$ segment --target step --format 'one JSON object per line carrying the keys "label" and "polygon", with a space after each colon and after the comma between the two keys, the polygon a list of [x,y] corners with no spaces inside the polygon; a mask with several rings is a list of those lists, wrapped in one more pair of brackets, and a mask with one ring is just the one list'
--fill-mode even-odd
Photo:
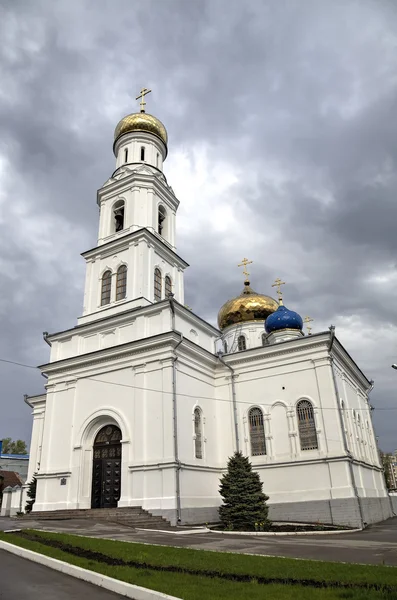
{"label": "step", "polygon": [[140,507],[122,507],[124,508],[104,509],[69,509],[54,511],[40,511],[25,515],[22,518],[53,521],[51,520],[90,519],[94,519],[122,524],[131,527],[153,528],[154,529],[171,527],[170,523],[166,519],[159,515],[154,515]]}

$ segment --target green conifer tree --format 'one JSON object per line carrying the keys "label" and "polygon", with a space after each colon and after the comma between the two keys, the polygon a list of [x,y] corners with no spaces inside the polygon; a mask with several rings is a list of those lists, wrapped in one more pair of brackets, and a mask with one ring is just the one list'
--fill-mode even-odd
{"label": "green conifer tree", "polygon": [[37,480],[35,476],[33,476],[32,481],[28,484],[29,486],[27,492],[27,496],[31,499],[29,500],[28,500],[25,506],[25,511],[29,514],[32,510],[33,505],[35,501],[36,497]]}
{"label": "green conifer tree", "polygon": [[240,531],[253,531],[257,529],[264,530],[269,526],[270,522],[268,518],[268,507],[265,502],[270,498],[262,491],[263,484],[260,480],[259,474],[252,471],[252,467],[249,459],[240,452],[237,452],[228,460],[227,471],[222,477],[220,481],[220,493],[223,499],[223,504],[220,508],[219,512],[221,521],[225,528]]}

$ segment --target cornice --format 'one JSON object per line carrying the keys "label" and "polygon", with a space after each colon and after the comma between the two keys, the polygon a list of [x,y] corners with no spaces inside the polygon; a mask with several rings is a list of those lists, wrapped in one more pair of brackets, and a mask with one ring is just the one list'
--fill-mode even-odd
{"label": "cornice", "polygon": [[169,303],[167,299],[147,305],[136,307],[110,315],[76,326],[71,329],[66,330],[49,334],[47,338],[50,342],[62,340],[75,334],[82,335],[95,332],[101,332],[104,326],[108,329],[121,326],[127,323],[130,324],[137,318],[143,315],[149,315],[159,313],[163,310],[169,308]]}
{"label": "cornice", "polygon": [[353,376],[359,386],[363,386],[367,392],[371,387],[371,383],[370,381],[356,363],[338,339],[335,337],[334,343],[331,352],[331,356],[336,358],[346,369],[349,375]]}
{"label": "cornice", "polygon": [[[276,345],[262,346],[244,351],[223,355],[224,360],[231,366],[236,365],[240,365],[253,362],[264,359],[277,358],[287,355],[303,353],[322,349],[326,350],[330,335],[326,332],[297,339],[287,340]],[[308,360],[313,357],[307,356]]]}
{"label": "cornice", "polygon": [[115,346],[98,350],[85,354],[81,354],[54,362],[43,364],[38,367],[43,372],[49,375],[61,372],[69,372],[76,368],[87,367],[91,365],[96,365],[109,362],[111,360],[142,354],[155,348],[170,347],[170,343],[179,341],[179,336],[175,333],[171,331],[146,338],[144,338]]}
{"label": "cornice", "polygon": [[[180,202],[175,195],[173,189],[169,185],[162,171],[157,169],[151,165],[145,165],[149,170],[153,169],[158,172],[146,173],[138,169],[131,170],[129,174],[124,177],[117,179],[110,183],[105,182],[105,185],[98,189],[97,194],[97,201],[98,207],[103,202],[119,194],[124,192],[133,186],[138,182],[141,183],[141,187],[154,187],[158,193],[164,197],[175,211],[178,209]],[[113,173],[111,178],[123,167],[128,167],[128,165],[122,165]],[[164,181],[162,180],[164,176]]]}
{"label": "cornice", "polygon": [[158,237],[148,230],[147,228],[143,227],[133,232],[116,238],[110,241],[82,253],[81,256],[87,260],[91,258],[97,258],[102,255],[107,256],[124,249],[132,243],[142,241],[142,240],[152,245],[159,253],[163,253],[171,264],[173,263],[180,268],[183,269],[190,265],[184,260]]}

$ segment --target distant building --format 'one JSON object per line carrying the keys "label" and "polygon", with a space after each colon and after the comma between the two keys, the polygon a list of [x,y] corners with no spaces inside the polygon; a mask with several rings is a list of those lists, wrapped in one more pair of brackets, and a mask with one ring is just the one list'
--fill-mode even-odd
{"label": "distant building", "polygon": [[28,475],[29,455],[4,454],[0,454],[0,471],[12,471],[18,473],[24,483],[26,480]]}

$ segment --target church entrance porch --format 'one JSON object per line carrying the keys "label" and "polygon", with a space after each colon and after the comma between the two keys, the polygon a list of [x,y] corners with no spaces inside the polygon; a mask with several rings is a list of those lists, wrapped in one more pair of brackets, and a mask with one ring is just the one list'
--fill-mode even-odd
{"label": "church entrance porch", "polygon": [[93,466],[92,485],[91,508],[116,508],[120,498],[121,486],[121,431],[116,425],[105,425],[98,433],[95,439],[93,447]]}

